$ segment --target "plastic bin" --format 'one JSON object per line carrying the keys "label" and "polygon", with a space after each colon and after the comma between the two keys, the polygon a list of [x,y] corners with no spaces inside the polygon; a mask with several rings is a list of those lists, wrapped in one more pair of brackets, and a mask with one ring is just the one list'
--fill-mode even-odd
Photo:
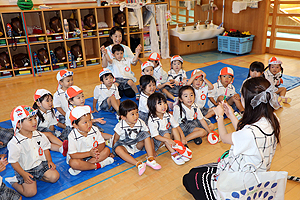
{"label": "plastic bin", "polygon": [[222,36],[218,35],[218,49],[221,53],[224,52],[233,53],[239,55],[239,54],[243,54],[251,52],[254,38],[254,35],[252,35],[248,37],[241,37],[243,38],[236,37]]}

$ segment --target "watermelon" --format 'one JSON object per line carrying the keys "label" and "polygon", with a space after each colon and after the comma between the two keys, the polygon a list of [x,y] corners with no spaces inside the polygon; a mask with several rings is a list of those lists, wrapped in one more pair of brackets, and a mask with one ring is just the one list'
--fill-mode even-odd
{"label": "watermelon", "polygon": [[31,10],[33,6],[33,4],[32,0],[18,0],[17,3],[18,7],[22,10]]}

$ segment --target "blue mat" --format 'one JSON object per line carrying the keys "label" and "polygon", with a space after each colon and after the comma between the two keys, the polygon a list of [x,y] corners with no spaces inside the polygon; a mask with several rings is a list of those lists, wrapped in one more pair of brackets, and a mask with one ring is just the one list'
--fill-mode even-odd
{"label": "blue mat", "polygon": [[[119,158],[115,158],[115,162],[111,165],[105,167],[105,168],[96,170],[86,171],[81,172],[78,176],[71,176],[67,171],[69,167],[66,163],[65,159],[60,153],[56,152],[51,152],[52,158],[54,163],[55,163],[60,174],[60,178],[57,183],[53,184],[40,181],[37,182],[38,190],[37,195],[31,198],[22,198],[25,199],[44,199],[54,195],[91,178],[98,175],[119,165],[125,162]],[[213,83],[217,81],[219,72],[222,68],[227,66],[232,68],[234,70],[235,78],[233,84],[235,87],[237,92],[239,93],[242,82],[245,80],[248,74],[248,69],[232,65],[230,65],[219,62],[213,65],[201,68],[207,75],[207,79]],[[95,118],[104,117],[106,121],[106,125],[99,125],[104,129],[106,133],[113,134],[113,129],[117,121],[115,114],[101,111],[93,114]],[[283,79],[284,83],[283,86],[290,90],[300,85],[300,77],[295,77],[291,76],[283,75]],[[11,166],[12,165],[8,165],[6,170],[0,174],[3,178],[8,177],[15,175]],[[12,123],[8,120],[0,123],[0,127],[10,128]],[[93,98],[86,99],[86,104],[92,106],[93,102]],[[7,150],[8,149],[4,148],[0,150],[0,154],[7,154]],[[138,153],[133,157],[138,157],[146,153],[142,151]],[[192,71],[187,72],[187,76],[190,77]],[[212,123],[215,123],[215,119],[211,118]],[[122,98],[122,101],[126,99],[128,98]],[[135,99],[131,99],[133,100],[138,103]],[[9,186],[7,182],[6,185]]]}

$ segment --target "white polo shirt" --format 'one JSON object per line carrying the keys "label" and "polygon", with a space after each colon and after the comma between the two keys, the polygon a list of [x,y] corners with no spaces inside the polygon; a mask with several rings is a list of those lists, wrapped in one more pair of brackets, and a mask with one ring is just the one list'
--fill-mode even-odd
{"label": "white polo shirt", "polygon": [[[58,89],[54,94],[53,99],[53,104],[54,108],[61,107],[65,113],[66,111],[67,113],[68,107],[68,101],[65,95],[65,93],[62,89]],[[57,111],[56,115],[58,115],[59,112]]]}
{"label": "white polo shirt", "polygon": [[8,157],[8,162],[10,163],[14,163],[18,162],[24,171],[25,170],[29,170],[39,165],[42,161],[46,161],[46,158],[44,152],[45,150],[49,150],[51,146],[50,142],[44,134],[38,131],[33,131],[32,134],[32,138],[29,138],[24,136],[18,132],[16,134],[9,142],[7,146],[9,152]]}
{"label": "white polo shirt", "polygon": [[[218,100],[216,99],[220,96],[224,96],[226,91],[226,89],[222,84],[219,79],[217,82],[213,84],[214,88],[213,90],[209,90],[208,93],[208,97],[213,97],[216,102]],[[226,87],[228,88],[226,98],[229,97],[231,97],[236,94],[235,89],[235,87],[231,84],[230,84]],[[215,105],[209,101],[208,103],[209,107],[213,107]]]}
{"label": "white polo shirt", "polygon": [[180,69],[178,73],[176,73],[174,69],[171,69],[168,73],[168,81],[173,80],[179,81],[177,82],[183,81],[184,78],[187,78],[186,73],[183,69]]}
{"label": "white polo shirt", "polygon": [[134,58],[125,58],[123,57],[121,61],[119,61],[114,58],[112,64],[107,64],[113,69],[112,71],[114,75],[115,78],[121,78],[134,80],[135,83],[136,79],[134,76],[134,74],[131,70],[131,63],[133,59]]}
{"label": "white polo shirt", "polygon": [[[154,118],[150,116],[148,120],[148,126],[150,130],[151,137],[153,138],[159,135],[159,130],[163,130],[161,131],[167,130],[171,125],[173,129],[174,128],[178,127],[179,125],[175,120],[173,116],[169,113],[164,113],[163,118],[163,119],[158,118],[160,117],[156,117]],[[169,123],[170,121],[170,125]]]}
{"label": "white polo shirt", "polygon": [[147,103],[149,96],[148,97],[145,93],[141,92],[139,100],[139,103],[138,110],[143,112],[145,113],[149,113],[149,107],[148,109]]}
{"label": "white polo shirt", "polygon": [[207,99],[208,91],[208,86],[203,80],[203,84],[198,88],[200,89],[195,89],[197,88],[193,87],[195,92],[195,103],[201,108],[203,108],[205,105]]}
{"label": "white polo shirt", "polygon": [[272,84],[275,86],[277,86],[281,84],[280,80],[281,72],[278,73],[274,75],[269,71],[271,70],[268,70],[264,72],[264,75],[267,80]]}
{"label": "white polo shirt", "polygon": [[[187,120],[192,120],[196,119],[200,120],[203,119],[203,116],[201,111],[198,105],[194,103],[195,104],[192,104],[191,108],[186,107],[182,102],[182,109],[184,109],[186,113],[186,115],[182,111],[182,117],[180,117],[180,109],[178,105],[175,105],[173,110],[173,114],[175,119],[178,123],[181,123],[182,119],[184,119],[186,117]],[[196,108],[196,113],[195,111]]]}
{"label": "white polo shirt", "polygon": [[100,110],[100,106],[105,99],[114,95],[116,99],[120,99],[119,93],[118,91],[118,87],[115,85],[113,83],[110,89],[106,89],[108,88],[103,84],[99,84],[101,85],[97,85],[94,90],[94,99],[97,99],[98,103],[98,111]]}
{"label": "white polo shirt", "polygon": [[[43,123],[40,119],[40,124],[39,122],[38,127],[43,127],[48,128],[53,125],[57,125],[58,122],[56,118],[52,112],[51,110],[47,110],[47,111],[45,114],[43,111],[39,110],[40,112],[43,116],[45,120],[44,121]],[[37,117],[37,121],[39,121],[38,115]]]}
{"label": "white polo shirt", "polygon": [[131,132],[131,134],[129,136],[130,139],[135,139],[137,135],[140,131],[149,131],[149,130],[144,121],[140,119],[139,118],[133,128],[130,127],[125,120],[120,120],[117,124],[114,129],[115,133],[116,133],[120,136],[120,140],[124,140],[125,138],[125,129],[128,133]]}
{"label": "white polo shirt", "polygon": [[154,67],[154,71],[153,75],[157,80],[159,83],[163,84],[167,82],[168,80],[168,75],[163,69],[161,65],[157,66],[155,69]]}
{"label": "white polo shirt", "polygon": [[88,133],[86,137],[81,134],[77,129],[73,129],[69,134],[68,139],[68,149],[67,164],[71,158],[69,155],[70,154],[79,153],[88,152],[94,147],[96,148],[98,145],[105,142],[104,137],[103,139],[102,135],[97,127],[93,126],[92,126],[91,130]]}

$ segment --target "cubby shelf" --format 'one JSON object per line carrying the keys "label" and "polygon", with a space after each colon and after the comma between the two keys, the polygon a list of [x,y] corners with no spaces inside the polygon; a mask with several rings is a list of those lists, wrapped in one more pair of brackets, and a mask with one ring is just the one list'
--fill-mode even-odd
{"label": "cubby shelf", "polygon": [[[77,64],[81,65],[77,67],[87,67],[91,65],[96,65],[101,64],[101,53],[100,48],[106,41],[110,41],[109,34],[110,29],[114,26],[113,16],[119,12],[119,5],[109,5],[111,6],[90,7],[68,8],[40,10],[20,11],[0,11],[0,31],[3,30],[3,35],[0,39],[0,53],[6,52],[10,60],[10,66],[6,69],[0,68],[0,78],[17,76],[29,74],[35,74],[37,71],[34,60],[33,52],[37,53],[39,49],[46,49],[50,62],[41,66],[42,70],[40,73],[45,73],[49,71],[55,71],[63,69],[70,69],[70,61],[52,63],[50,52],[51,51],[60,46],[65,50],[66,57],[68,58],[67,52],[69,51],[72,45],[77,44],[81,46],[82,50],[82,60]],[[139,41],[142,46],[142,52],[140,57],[143,57],[151,52],[150,50],[144,50],[144,39],[145,35],[149,34],[149,26],[145,26],[144,29],[139,29],[135,26],[129,26],[128,19],[128,8],[123,8],[127,19],[124,27],[122,27],[124,31],[124,39],[129,47]],[[8,37],[7,28],[6,24],[11,23],[11,19],[19,16],[28,35],[16,36],[14,38]],[[65,38],[65,32],[63,23],[64,19],[70,19],[72,17],[77,20],[81,34],[73,37],[73,32],[68,34],[69,38]],[[14,68],[13,60],[13,56],[19,53],[27,54],[30,61],[30,65],[22,68]],[[87,31],[83,25],[84,17],[89,14],[94,14],[96,22],[96,28]],[[60,21],[62,29],[59,33],[49,33],[49,22],[52,17],[57,17]],[[97,27],[99,22],[104,22],[109,26],[105,27],[102,23],[101,27]],[[37,25],[40,29],[34,33],[34,29]],[[135,40],[133,44],[131,40]],[[168,4],[164,1],[163,4]],[[161,4],[163,3],[153,3],[156,4]],[[38,70],[41,70],[38,65]]]}

